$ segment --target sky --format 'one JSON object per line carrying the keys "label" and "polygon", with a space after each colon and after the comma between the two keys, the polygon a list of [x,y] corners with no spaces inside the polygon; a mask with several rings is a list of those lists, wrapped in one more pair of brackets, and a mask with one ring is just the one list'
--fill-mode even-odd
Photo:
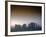
{"label": "sky", "polygon": [[27,6],[15,5],[11,5],[11,21],[10,19],[11,23],[11,27],[12,25],[14,28],[15,24],[20,24],[21,25],[26,24],[28,26],[29,23],[33,22],[39,24],[41,27],[41,19],[42,21],[41,16],[42,13],[41,12],[41,7],[39,6]]}

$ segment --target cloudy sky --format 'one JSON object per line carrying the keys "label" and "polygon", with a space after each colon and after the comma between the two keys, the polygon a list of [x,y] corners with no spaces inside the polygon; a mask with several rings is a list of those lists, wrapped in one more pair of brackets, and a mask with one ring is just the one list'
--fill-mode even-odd
{"label": "cloudy sky", "polygon": [[41,16],[41,7],[39,6],[40,7],[36,6],[23,6],[15,5],[11,5],[11,26],[15,26],[15,24],[19,24],[21,25],[25,24],[23,23],[28,24],[32,22],[36,23],[40,25],[41,25],[41,19],[42,21]]}

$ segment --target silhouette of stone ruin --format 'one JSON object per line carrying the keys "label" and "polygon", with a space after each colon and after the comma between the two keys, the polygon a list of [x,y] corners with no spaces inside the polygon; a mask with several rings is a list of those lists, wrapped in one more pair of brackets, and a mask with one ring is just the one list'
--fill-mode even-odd
{"label": "silhouette of stone ruin", "polygon": [[21,25],[23,26],[15,24],[15,27],[13,29],[11,26],[11,32],[15,32],[24,31],[35,31],[42,30],[42,27],[37,24],[32,22],[33,23],[29,23],[27,28],[26,24]]}

